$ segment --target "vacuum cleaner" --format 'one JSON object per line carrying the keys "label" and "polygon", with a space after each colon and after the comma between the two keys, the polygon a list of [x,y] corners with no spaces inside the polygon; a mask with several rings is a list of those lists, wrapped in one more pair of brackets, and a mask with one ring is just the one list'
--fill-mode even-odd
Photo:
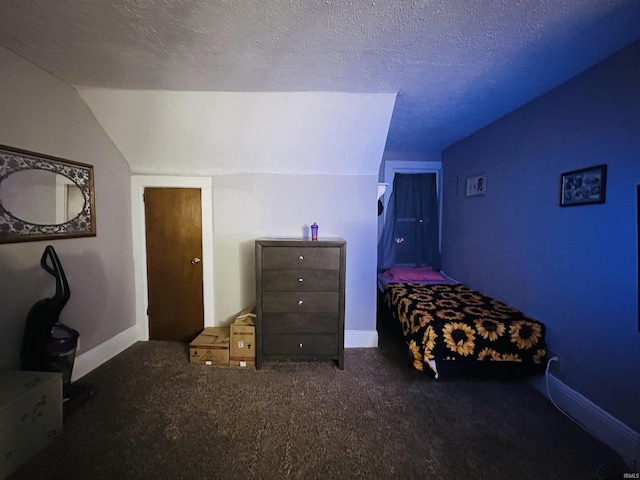
{"label": "vacuum cleaner", "polygon": [[70,289],[63,268],[53,247],[49,245],[44,250],[40,263],[43,269],[53,276],[56,282],[55,294],[50,298],[41,299],[32,306],[27,316],[21,350],[21,366],[23,370],[61,372],[63,379],[63,404],[66,411],[81,400],[85,400],[93,393],[93,389],[86,385],[72,384],[71,378],[79,336],[77,331],[58,322],[60,314],[70,297]]}

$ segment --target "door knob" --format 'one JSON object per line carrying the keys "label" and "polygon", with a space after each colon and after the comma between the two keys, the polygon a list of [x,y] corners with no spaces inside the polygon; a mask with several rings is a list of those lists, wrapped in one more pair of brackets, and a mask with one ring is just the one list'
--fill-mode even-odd
{"label": "door knob", "polygon": [[201,262],[201,259],[196,257],[191,260],[191,264],[195,265]]}

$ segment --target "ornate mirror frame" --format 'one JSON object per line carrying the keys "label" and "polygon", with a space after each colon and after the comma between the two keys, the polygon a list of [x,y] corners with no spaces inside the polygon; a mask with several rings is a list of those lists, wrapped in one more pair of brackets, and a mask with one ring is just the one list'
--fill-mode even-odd
{"label": "ornate mirror frame", "polygon": [[[95,200],[93,166],[47,155],[0,145],[0,244],[9,243],[55,239],[92,236],[96,236]],[[81,210],[75,217],[62,223],[54,224],[44,224],[32,223],[27,220],[19,218],[5,208],[2,197],[2,182],[11,175],[26,170],[39,170],[49,172],[63,176],[77,186],[82,195],[83,203]]]}

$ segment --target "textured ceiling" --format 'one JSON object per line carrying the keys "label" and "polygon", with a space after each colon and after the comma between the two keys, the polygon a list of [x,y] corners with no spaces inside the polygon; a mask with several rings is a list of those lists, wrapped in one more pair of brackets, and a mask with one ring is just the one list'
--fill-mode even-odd
{"label": "textured ceiling", "polygon": [[387,142],[387,150],[416,152],[440,150],[557,85],[640,37],[640,0],[260,0],[2,0],[0,13],[0,44],[71,85],[119,89],[245,92],[293,91],[392,92],[398,93]]}

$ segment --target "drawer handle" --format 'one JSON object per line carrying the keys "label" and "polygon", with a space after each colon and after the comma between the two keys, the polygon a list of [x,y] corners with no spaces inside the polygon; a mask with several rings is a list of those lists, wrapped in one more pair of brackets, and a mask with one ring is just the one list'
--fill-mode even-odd
{"label": "drawer handle", "polygon": [[303,300],[298,300],[298,305],[302,305],[303,304]]}
{"label": "drawer handle", "polygon": [[303,261],[304,260],[304,256],[302,255],[301,254],[298,258],[299,261]]}
{"label": "drawer handle", "polygon": [[299,347],[302,348],[303,348],[303,343],[301,343],[303,342],[299,343]]}
{"label": "drawer handle", "polygon": [[303,278],[299,278],[298,281],[299,283],[303,283],[304,279]]}

